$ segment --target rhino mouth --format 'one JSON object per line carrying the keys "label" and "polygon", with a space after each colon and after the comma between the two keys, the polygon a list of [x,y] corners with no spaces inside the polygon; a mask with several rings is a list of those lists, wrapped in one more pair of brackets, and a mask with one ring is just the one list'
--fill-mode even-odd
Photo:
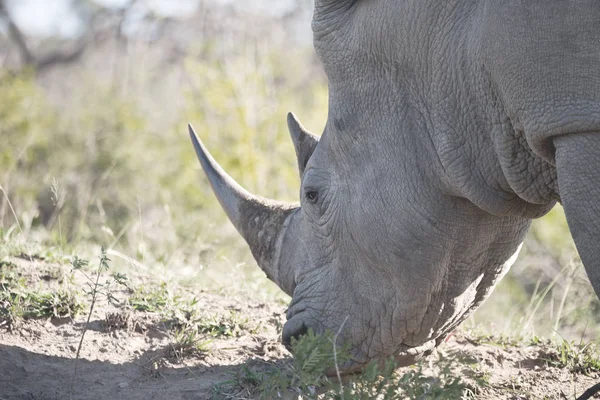
{"label": "rhino mouth", "polygon": [[[394,346],[396,350],[386,354],[374,354],[368,349],[364,347],[364,343],[353,343],[351,347],[351,355],[350,359],[342,365],[338,365],[337,368],[325,373],[329,376],[333,376],[339,372],[343,375],[347,375],[360,374],[370,362],[378,362],[382,368],[390,358],[393,358],[398,367],[408,366],[416,363],[422,358],[431,354],[437,345],[441,343],[443,337],[435,339],[431,339],[417,345],[410,345],[402,343]],[[311,313],[312,309],[294,303],[288,310],[286,315],[288,320],[283,327],[282,338],[282,343],[288,351],[293,352],[292,345],[292,341],[300,339],[300,337],[307,334],[311,328],[315,334],[324,334],[325,328]],[[344,325],[340,328],[330,330],[333,332],[340,331],[344,331]],[[339,344],[344,340],[342,334]]]}
{"label": "rhino mouth", "polygon": [[282,342],[288,351],[292,352],[292,339],[298,339],[302,336],[308,333],[309,329],[305,322],[298,318],[288,321],[284,326],[282,336]]}
{"label": "rhino mouth", "polygon": [[288,351],[292,352],[292,340],[297,339],[306,334],[312,329],[314,333],[322,333],[319,328],[319,324],[314,323],[314,318],[311,318],[309,309],[302,304],[293,302],[286,314],[287,321],[284,325],[282,335],[282,342]]}

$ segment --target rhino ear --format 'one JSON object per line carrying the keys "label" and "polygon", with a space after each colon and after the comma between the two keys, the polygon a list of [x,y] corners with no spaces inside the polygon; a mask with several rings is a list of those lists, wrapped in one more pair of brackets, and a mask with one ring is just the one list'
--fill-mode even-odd
{"label": "rhino ear", "polygon": [[306,166],[309,160],[317,146],[320,138],[306,130],[293,113],[289,113],[287,120],[289,130],[295,149],[300,177],[302,177]]}

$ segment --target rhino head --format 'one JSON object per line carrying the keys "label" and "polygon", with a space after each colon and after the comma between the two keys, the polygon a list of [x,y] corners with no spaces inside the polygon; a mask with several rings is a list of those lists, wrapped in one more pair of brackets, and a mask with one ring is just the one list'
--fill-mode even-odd
{"label": "rhino head", "polygon": [[292,298],[283,332],[284,344],[311,328],[317,333],[336,332],[352,344],[352,360],[342,369],[349,372],[371,361],[393,356],[406,365],[418,356],[429,352],[485,299],[515,259],[532,219],[543,215],[562,199],[577,243],[596,290],[600,288],[600,255],[597,244],[600,233],[600,178],[597,172],[600,155],[600,116],[600,1],[457,0],[445,2],[418,0],[317,0],[313,19],[314,45],[328,76],[330,97],[328,120],[320,138],[307,131],[292,114],[287,117],[301,176],[300,205],[276,202],[248,193],[219,167],[190,127],[190,132],[199,160],[224,210],[247,242],[261,269]]}

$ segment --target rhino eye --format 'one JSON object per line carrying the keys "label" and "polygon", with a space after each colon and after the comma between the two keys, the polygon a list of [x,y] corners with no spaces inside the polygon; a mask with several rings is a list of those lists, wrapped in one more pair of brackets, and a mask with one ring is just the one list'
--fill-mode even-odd
{"label": "rhino eye", "polygon": [[308,201],[314,204],[315,203],[318,201],[318,192],[314,190],[308,190],[305,194],[306,197]]}

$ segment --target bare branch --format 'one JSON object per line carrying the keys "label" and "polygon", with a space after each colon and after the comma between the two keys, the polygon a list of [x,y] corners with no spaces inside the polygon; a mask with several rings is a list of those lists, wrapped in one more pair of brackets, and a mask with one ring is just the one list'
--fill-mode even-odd
{"label": "bare branch", "polygon": [[0,18],[4,19],[7,24],[10,37],[15,43],[19,50],[21,57],[22,63],[26,65],[31,65],[34,61],[34,57],[29,48],[27,44],[26,39],[24,35],[16,24],[10,16],[4,2],[4,0],[0,0]]}
{"label": "bare branch", "polygon": [[[52,67],[63,64],[70,64],[80,59],[88,48],[93,39],[100,42],[108,39],[108,32],[115,30],[117,39],[125,40],[125,38],[122,34],[122,29],[124,22],[132,9],[138,0],[130,0],[122,7],[116,10],[102,7],[94,11],[89,19],[86,23],[87,28],[82,37],[73,44],[71,48],[58,49],[43,55],[36,55],[31,49],[28,44],[26,35],[21,30],[11,17],[4,0],[0,0],[0,19],[2,19],[7,23],[10,40],[15,44],[19,51],[22,67],[32,66],[38,73]],[[95,30],[96,21],[107,20],[109,24],[98,31]],[[116,23],[110,20],[116,17]]]}
{"label": "bare branch", "polygon": [[118,14],[119,16],[119,23],[118,21],[116,32],[117,38],[122,38],[123,36],[123,27],[128,15],[131,10],[136,4],[139,0],[129,0],[120,10]]}
{"label": "bare branch", "polygon": [[41,71],[50,67],[60,64],[68,64],[77,61],[84,53],[89,42],[87,40],[83,40],[75,49],[68,51],[55,51],[48,54],[37,60],[33,64],[37,71]]}

